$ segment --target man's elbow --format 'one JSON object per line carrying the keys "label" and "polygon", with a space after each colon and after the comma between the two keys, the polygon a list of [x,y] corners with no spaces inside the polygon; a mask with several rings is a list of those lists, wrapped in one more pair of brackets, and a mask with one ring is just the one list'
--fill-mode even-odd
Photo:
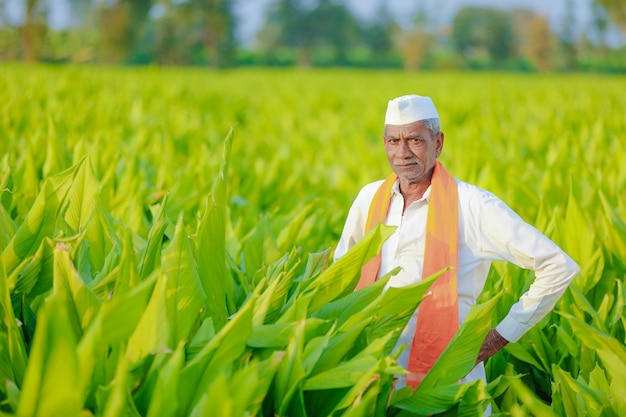
{"label": "man's elbow", "polygon": [[562,251],[560,251],[551,255],[550,258],[546,259],[543,266],[536,271],[542,270],[553,275],[562,277],[563,280],[570,281],[580,272],[580,267],[569,255]]}
{"label": "man's elbow", "polygon": [[568,256],[566,256],[566,263],[565,265],[566,271],[565,275],[569,278],[568,279],[570,283],[574,278],[580,271],[580,266],[572,259]]}
{"label": "man's elbow", "polygon": [[557,274],[561,278],[558,278],[553,282],[555,286],[555,291],[560,292],[561,294],[565,292],[574,279],[580,272],[580,268],[578,264],[568,256],[566,254],[565,259],[566,259],[565,263],[560,266],[561,271]]}

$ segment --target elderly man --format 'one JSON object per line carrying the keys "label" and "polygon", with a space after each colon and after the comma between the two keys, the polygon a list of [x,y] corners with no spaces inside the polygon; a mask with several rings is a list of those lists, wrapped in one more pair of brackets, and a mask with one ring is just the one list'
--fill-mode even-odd
{"label": "elderly man", "polygon": [[495,195],[452,177],[438,160],[444,146],[444,135],[440,128],[438,113],[430,97],[407,95],[389,101],[386,114],[383,141],[392,173],[387,179],[368,184],[360,191],[349,212],[342,235],[334,255],[335,260],[342,256],[378,222],[398,227],[395,232],[384,244],[381,253],[364,267],[358,289],[399,266],[402,271],[390,279],[387,286],[398,287],[409,285],[447,267],[453,267],[433,283],[430,296],[424,300],[401,334],[397,345],[407,345],[400,358],[400,364],[408,370],[407,380],[401,380],[396,388],[406,385],[417,387],[451,339],[483,288],[492,260],[505,260],[535,272],[535,280],[501,322],[487,334],[479,354],[476,366],[464,380],[485,379],[483,361],[495,354],[509,342],[515,342],[528,330],[551,310],[579,269],[576,263],[555,244],[533,227],[525,222]]}

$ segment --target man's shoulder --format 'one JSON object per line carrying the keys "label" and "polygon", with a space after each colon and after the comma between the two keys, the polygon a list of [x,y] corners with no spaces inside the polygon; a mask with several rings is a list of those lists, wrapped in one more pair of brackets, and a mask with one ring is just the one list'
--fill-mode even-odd
{"label": "man's shoulder", "polygon": [[359,192],[353,204],[365,206],[369,204],[372,200],[375,194],[385,180],[379,180],[374,182],[369,183],[363,186]]}
{"label": "man's shoulder", "polygon": [[468,204],[474,204],[483,202],[490,199],[497,198],[492,192],[481,188],[473,184],[471,184],[455,178],[455,181],[457,185],[458,194],[460,202]]}
{"label": "man's shoulder", "polygon": [[369,183],[363,186],[360,192],[361,193],[370,193],[373,195],[380,187],[385,180],[383,179],[384,180],[380,180]]}

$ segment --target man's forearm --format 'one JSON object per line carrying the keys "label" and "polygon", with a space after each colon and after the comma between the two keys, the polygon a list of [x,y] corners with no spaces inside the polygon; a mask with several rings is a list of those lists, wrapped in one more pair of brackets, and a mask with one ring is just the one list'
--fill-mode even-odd
{"label": "man's forearm", "polygon": [[494,355],[498,352],[505,346],[509,343],[496,329],[491,329],[482,344],[476,363],[480,363]]}

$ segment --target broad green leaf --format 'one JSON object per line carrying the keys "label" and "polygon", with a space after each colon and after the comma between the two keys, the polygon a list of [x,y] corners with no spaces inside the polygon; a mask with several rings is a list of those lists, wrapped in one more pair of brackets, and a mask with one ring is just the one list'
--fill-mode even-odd
{"label": "broad green leaf", "polygon": [[254,324],[267,324],[275,322],[280,315],[281,310],[285,304],[290,290],[293,287],[295,271],[299,263],[295,250],[290,253],[284,255],[282,258],[270,265],[265,269],[267,278],[269,282],[268,288],[261,293],[259,300],[256,305]]}
{"label": "broad green leaf", "polygon": [[402,287],[389,287],[380,295],[378,300],[368,306],[367,310],[378,316],[395,315],[399,312],[408,309],[416,310],[417,304],[421,301],[430,287],[441,275],[447,269],[445,269],[416,283]]}
{"label": "broad green leaf", "polygon": [[495,297],[482,304],[478,304],[472,307],[465,320],[449,344],[423,380],[416,391],[427,390],[437,387],[456,383],[471,371],[474,365],[483,341],[492,325],[491,319],[500,297]]}
{"label": "broad green leaf", "polygon": [[100,395],[100,400],[101,404],[99,408],[102,410],[101,415],[104,417],[119,417],[123,416],[132,417],[141,417],[134,403],[130,393],[129,380],[129,364],[127,358],[121,355],[118,361],[114,377],[106,388],[102,388]]}
{"label": "broad green leaf", "polygon": [[100,324],[100,314],[101,302],[85,284],[75,270],[66,248],[61,244],[57,244],[53,251],[54,255],[53,266],[54,275],[53,279],[54,283],[53,296],[65,301],[67,311],[69,315],[67,324],[72,326],[78,342],[75,351],[79,372],[79,379],[76,384],[76,389],[80,392],[85,392],[90,384],[96,363],[94,356],[94,339]]}
{"label": "broad green leaf", "polygon": [[66,248],[59,244],[54,250],[54,291],[64,291],[70,301],[68,305],[68,310],[74,314],[76,320],[79,325],[78,334],[81,334],[93,321],[100,307],[101,303],[97,297],[85,284],[77,273],[66,249]]}
{"label": "broad green leaf", "polygon": [[419,389],[411,397],[395,402],[391,401],[393,406],[419,415],[429,415],[446,412],[458,404],[462,402],[467,392],[480,386],[484,386],[483,380],[477,380],[460,384],[443,385],[425,389]]}
{"label": "broad green leaf", "polygon": [[582,292],[574,282],[568,288],[568,293],[572,296],[574,304],[580,309],[592,317],[595,327],[604,332],[606,332],[604,321],[599,315],[597,311],[583,294]]}
{"label": "broad green leaf", "polygon": [[[138,165],[143,165],[138,158],[124,158],[124,171],[117,177],[116,192],[116,197],[110,204],[111,214],[122,222],[130,229],[142,235],[147,231],[154,228],[154,223],[151,227],[145,216],[145,208],[142,196],[143,187],[142,182],[144,176]],[[154,268],[148,262],[146,273],[147,276]],[[165,203],[161,201],[161,207]],[[147,259],[150,261],[155,259]]]}
{"label": "broad green leaf", "polygon": [[363,330],[369,325],[372,319],[370,319],[359,322],[343,331],[338,331],[330,340],[327,346],[322,353],[310,374],[312,375],[332,369],[347,357],[348,353],[353,350],[357,343],[357,338],[362,335]]}
{"label": "broad green leaf", "polygon": [[21,387],[27,363],[27,356],[26,345],[23,332],[19,329],[17,319],[14,313],[9,290],[8,282],[1,256],[0,259],[0,332],[5,338],[2,344],[2,350],[1,354],[7,362],[3,363],[10,369],[5,369],[5,373],[4,377],[9,380],[14,381]]}
{"label": "broad green leaf", "polygon": [[365,392],[365,394],[356,401],[352,402],[349,408],[344,411],[341,415],[344,417],[369,417],[373,415],[379,415],[376,411],[376,404],[379,394],[379,390],[370,389]]}
{"label": "broad green leaf", "polygon": [[296,324],[292,322],[288,323],[279,323],[264,325],[258,325],[254,326],[251,336],[247,343],[249,346],[257,348],[283,348],[288,344],[291,339],[296,326]]}
{"label": "broad green leaf", "polygon": [[[4,250],[17,230],[17,226],[14,221],[6,210],[2,204],[0,204],[0,251],[4,251]],[[0,187],[0,195],[2,195],[2,187]]]}
{"label": "broad green leaf", "polygon": [[555,366],[552,367],[554,377],[553,388],[553,395],[558,396],[565,409],[563,411],[565,415],[576,415],[579,413],[584,413],[590,415],[611,415],[606,408],[610,401],[608,392],[603,392],[595,391],[586,384],[581,381],[574,380],[570,374]]}
{"label": "broad green leaf", "polygon": [[313,312],[317,310],[329,302],[346,295],[352,292],[358,283],[362,266],[379,252],[384,242],[392,235],[396,228],[391,226],[387,226],[382,224],[377,225],[361,240],[344,255],[318,276],[311,280],[301,282],[307,291],[315,290],[315,295],[309,308]]}
{"label": "broad green leaf", "polygon": [[356,375],[355,382],[335,407],[335,413],[352,405],[359,402],[361,398],[369,392],[376,393],[380,390],[377,382],[381,377],[378,373],[377,362],[374,366],[361,372]]}
{"label": "broad green leaf", "polygon": [[78,233],[84,230],[92,215],[96,203],[95,199],[99,191],[100,185],[94,174],[90,157],[86,156],[77,164],[72,183],[68,191],[64,209],[65,211],[64,217],[67,223],[74,232]]}
{"label": "broad green leaf", "polygon": [[64,165],[63,156],[64,150],[63,141],[57,134],[55,126],[55,122],[50,112],[48,112],[47,115],[48,135],[47,133],[48,139],[46,140],[47,148],[46,146],[45,160],[43,164],[43,173],[44,177],[52,175],[62,169]]}
{"label": "broad green leaf", "polygon": [[551,368],[551,364],[556,363],[558,359],[557,356],[560,349],[554,349],[555,343],[558,339],[548,336],[548,332],[544,331],[542,324],[550,318],[545,316],[545,318],[526,332],[525,336],[533,342],[528,344],[528,346],[534,353],[534,357],[538,359],[542,366],[539,369],[549,374]]}
{"label": "broad green leaf", "polygon": [[[11,381],[15,379],[13,369],[12,369],[10,353],[8,348],[9,344],[8,339],[8,335],[5,331],[0,331],[0,375],[1,381]],[[5,389],[1,384],[0,387],[0,393],[4,393]]]}
{"label": "broad green leaf", "polygon": [[443,272],[443,270],[415,284],[400,288],[389,287],[375,302],[371,304],[361,312],[354,314],[342,327],[350,326],[365,314],[376,318],[368,331],[368,339],[370,340],[378,338],[388,334],[393,334],[393,337],[389,338],[389,343],[386,348],[386,352],[390,352],[394,347],[401,332],[406,326],[418,306],[424,298],[426,293],[432,284]]}
{"label": "broad green leaf", "polygon": [[160,267],[162,243],[164,234],[167,227],[167,222],[165,213],[165,209],[168,199],[167,194],[162,201],[156,218],[150,230],[147,243],[141,255],[139,267],[139,271],[141,279],[144,279],[154,271]]}
{"label": "broad green leaf", "polygon": [[[363,397],[366,392],[371,390],[378,391],[382,388],[386,390],[380,394],[384,396],[384,403],[387,404],[390,391],[391,393],[392,378],[401,368],[395,365],[397,358],[391,359],[386,357],[378,360],[375,366],[359,373],[358,378],[341,400],[335,407],[335,410],[346,408]],[[385,346],[387,345],[391,335],[386,336],[374,341],[354,357],[352,361],[358,361],[366,357],[379,358]]]}
{"label": "broad green leaf", "polygon": [[[362,325],[372,323],[372,329],[369,333],[369,339],[375,339],[391,332],[395,333],[394,337],[389,339],[390,346],[388,350],[392,349],[400,332],[405,326],[430,286],[440,274],[437,274],[410,286],[399,288],[390,288],[382,292],[389,276],[382,277],[373,284],[328,304],[313,314],[323,317],[337,317],[340,324],[339,330],[343,332],[349,329],[355,338],[358,334],[352,333],[352,329],[360,329]],[[327,363],[325,355],[321,363]],[[346,353],[342,348],[336,351]]]}
{"label": "broad green leaf", "polygon": [[19,403],[20,391],[16,384],[12,380],[9,379],[5,380],[6,384],[6,398],[5,402],[8,407],[13,411],[17,410],[19,407]]}
{"label": "broad green leaf", "polygon": [[291,212],[287,217],[292,219],[281,231],[278,235],[277,240],[277,247],[279,251],[288,251],[297,242],[297,238],[302,229],[302,227],[305,222],[314,208],[314,204],[309,204],[302,207],[298,207]]}
{"label": "broad green leaf", "polygon": [[[332,368],[314,375],[306,379],[303,390],[316,390],[351,387],[356,385],[358,381],[362,380],[364,374],[368,374],[368,381],[371,377],[370,372],[377,372],[379,361],[377,358],[381,355],[383,348],[387,342],[385,338],[381,338],[368,345],[354,357]],[[387,339],[391,337],[388,334]]]}
{"label": "broad green leaf", "polygon": [[606,230],[608,240],[607,244],[622,260],[626,258],[626,222],[623,216],[620,216],[618,209],[610,203],[604,192],[600,190],[599,195],[602,205],[607,225]]}
{"label": "broad green leaf", "polygon": [[233,291],[229,288],[231,282],[226,264],[226,238],[225,231],[228,171],[230,154],[232,148],[233,130],[231,129],[225,139],[220,171],[214,183],[214,187],[207,200],[207,207],[203,217],[198,226],[198,241],[195,254],[201,283],[207,298],[207,315],[212,318],[216,330],[220,329],[226,324],[228,315],[226,300],[226,295]]}
{"label": "broad green leaf", "polygon": [[128,340],[140,321],[146,310],[152,294],[156,282],[162,279],[158,273],[154,273],[147,279],[143,281],[126,293],[117,296],[102,303],[100,311],[101,321],[100,326],[101,326],[99,343],[106,345],[110,345]]}
{"label": "broad green leaf", "polygon": [[606,371],[611,379],[611,393],[618,402],[616,406],[618,413],[623,410],[621,403],[626,396],[626,349],[622,343],[606,334],[576,318],[573,316],[562,313],[560,314],[569,322],[573,329],[584,345],[595,351],[600,358]]}
{"label": "broad green leaf", "polygon": [[27,294],[31,299],[38,295],[46,293],[52,289],[54,257],[54,252],[55,242],[48,238],[44,238],[41,242],[41,244],[33,256],[28,259],[26,263],[15,269],[9,281],[9,286],[13,281],[15,293],[22,293]]}
{"label": "broad green leaf", "polygon": [[175,394],[178,390],[181,369],[184,365],[184,344],[182,341],[166,363],[158,369],[158,376],[155,388],[150,397],[149,407],[147,417],[163,417],[176,416],[178,411],[178,398]]}
{"label": "broad green leaf", "polygon": [[[560,326],[556,326],[557,335],[556,342],[560,350],[569,353],[572,357],[576,357],[580,350],[580,342],[575,338],[573,334]],[[508,345],[504,348],[508,350]],[[538,369],[539,367],[537,363]]]}
{"label": "broad green leaf", "polygon": [[321,372],[311,377],[306,379],[303,388],[305,390],[318,390],[350,387],[354,385],[360,380],[364,373],[376,368],[378,361],[374,356],[359,356],[349,361],[334,367],[327,371]]}
{"label": "broad green leaf", "polygon": [[[292,253],[284,255],[274,263],[258,271],[253,278],[255,287],[263,286],[267,285],[267,287],[261,294],[255,308],[254,321],[254,325],[268,324],[275,321],[288,296],[288,292],[292,285],[294,278],[294,270],[297,265],[293,265],[291,258],[296,254],[292,250]],[[259,277],[258,281],[255,280]]]}
{"label": "broad green leaf", "polygon": [[34,155],[34,149],[26,148],[26,151],[20,154],[20,162],[17,167],[13,169],[13,173],[12,177],[14,182],[14,189],[19,190],[19,194],[14,193],[13,199],[18,212],[21,218],[25,218],[30,211],[33,204],[40,192],[39,187],[39,176],[37,172],[37,168]]}
{"label": "broad green leaf", "polygon": [[114,293],[116,296],[125,294],[127,292],[132,290],[140,282],[139,277],[139,273],[135,261],[135,254],[131,231],[125,229],[123,237],[123,245],[118,266],[119,266],[117,277],[115,283],[115,288]]}
{"label": "broad green leaf", "polygon": [[355,315],[360,313],[367,308],[382,294],[384,289],[392,274],[390,273],[378,279],[372,284],[338,299],[328,303],[313,313],[313,317],[328,319],[335,319],[339,325],[343,325],[347,321],[352,319]]}
{"label": "broad green leaf", "polygon": [[[265,361],[252,360],[229,377],[224,374],[219,374],[209,388],[207,392],[193,409],[191,416],[230,416],[234,417],[248,415],[259,415],[261,404],[267,393],[282,356],[282,352],[275,352]],[[217,397],[220,401],[214,401]]]}
{"label": "broad green leaf", "polygon": [[581,288],[582,293],[587,293],[597,282],[601,277],[596,274],[595,278],[590,272],[593,267],[590,262],[594,257],[594,252],[598,252],[597,245],[594,238],[596,235],[591,224],[587,219],[573,193],[570,192],[567,204],[567,208],[562,226],[564,235],[561,241],[562,246],[572,258],[577,260],[581,265],[581,272],[578,276],[576,282]]}
{"label": "broad green leaf", "polygon": [[315,290],[311,291],[307,291],[301,294],[296,293],[290,298],[282,309],[281,314],[276,323],[287,323],[296,322],[302,318],[310,315],[309,311],[309,307],[315,295]]}
{"label": "broad green leaf", "polygon": [[519,400],[528,410],[533,415],[539,415],[549,417],[556,417],[558,414],[553,410],[539,398],[537,397],[535,393],[531,390],[519,379],[513,378],[509,380],[510,388]]}
{"label": "broad green leaf", "polygon": [[188,362],[181,372],[181,382],[178,393],[180,401],[182,413],[189,413],[193,407],[200,399],[202,390],[209,386],[222,371],[232,369],[234,362],[245,352],[247,342],[252,332],[252,319],[254,307],[258,294],[254,293],[233,318],[228,321],[192,360]]}
{"label": "broad green leaf", "polygon": [[325,250],[320,252],[313,253],[309,253],[307,259],[306,267],[304,272],[302,276],[299,280],[305,280],[310,279],[317,275],[327,268],[333,249],[329,247]]}
{"label": "broad green leaf", "polygon": [[327,346],[335,330],[333,325],[327,333],[313,338],[306,343],[303,353],[302,365],[305,373],[307,376],[311,373]]}
{"label": "broad green leaf", "polygon": [[610,329],[615,329],[616,325],[619,321],[626,306],[626,303],[624,289],[624,283],[618,279],[614,281],[616,282],[615,302],[608,318],[607,323],[607,327]]}
{"label": "broad green leaf", "polygon": [[[282,349],[286,347],[292,339],[295,331],[299,326],[298,322],[292,322],[290,323],[280,323],[258,326],[254,326],[251,335],[247,342],[249,346],[257,348],[269,348]],[[314,318],[306,319],[305,330],[305,340],[307,340],[328,328],[328,322]]]}
{"label": "broad green leaf", "polygon": [[277,413],[280,415],[285,415],[292,400],[302,389],[302,384],[306,376],[305,371],[302,365],[302,355],[304,348],[304,333],[306,322],[304,319],[299,321],[291,340],[285,351],[285,354],[277,370],[275,385],[274,398],[277,405]]}
{"label": "broad green leaf", "polygon": [[596,366],[589,376],[589,387],[594,390],[606,393],[610,392],[610,387],[605,372],[600,368],[597,363]]}
{"label": "broad green leaf", "polygon": [[146,356],[157,351],[172,351],[174,347],[173,342],[173,335],[171,318],[168,314],[167,278],[159,271],[154,272],[158,277],[153,291],[149,301],[138,323],[128,341],[126,353],[128,359],[130,363],[134,363]]}
{"label": "broad green leaf", "polygon": [[206,391],[191,411],[190,417],[215,416],[222,416],[226,417],[235,416],[234,412],[240,400],[235,394],[248,388],[244,387],[233,393],[230,389],[229,384],[229,377],[221,373],[217,375],[215,380]]}
{"label": "broad green leaf", "polygon": [[275,262],[281,255],[276,243],[276,239],[272,230],[269,216],[265,215],[257,222],[253,228],[242,240],[242,247],[239,256],[241,260],[241,269],[249,275],[252,275],[261,270],[266,266]]}
{"label": "broad green leaf", "polygon": [[60,291],[54,293],[46,302],[40,311],[35,337],[29,357],[17,412],[18,416],[78,416],[81,410],[83,402],[76,351],[77,338],[71,325],[72,315],[68,308],[69,301],[64,293]]}
{"label": "broad green leaf", "polygon": [[458,416],[465,417],[475,416],[479,417],[485,414],[485,411],[490,401],[490,397],[487,393],[486,388],[484,383],[476,383],[469,386],[458,406]]}
{"label": "broad green leaf", "polygon": [[186,351],[186,357],[187,361],[191,361],[202,349],[215,335],[215,331],[212,320],[211,318],[207,318],[202,321],[200,326],[196,332],[188,347]]}
{"label": "broad green leaf", "polygon": [[173,343],[177,345],[180,341],[186,341],[193,325],[200,318],[200,312],[206,297],[202,288],[189,242],[181,216],[177,224],[173,240],[162,253],[161,268],[162,274],[166,277],[167,287],[167,315],[172,328]]}
{"label": "broad green leaf", "polygon": [[[262,361],[252,360],[238,370],[231,380],[235,391],[239,387],[248,387],[237,396],[241,400],[240,410],[245,404],[245,411],[252,415],[260,415],[261,404],[264,398],[269,394],[272,381],[274,376],[283,357],[283,353],[279,351],[275,351],[266,360]],[[243,412],[235,415],[243,415]]]}
{"label": "broad green leaf", "polygon": [[[101,269],[98,274],[94,279],[87,283],[88,286],[97,297],[105,300],[112,298],[115,287],[119,276],[120,266],[119,267],[120,259],[120,254],[118,250],[119,245],[113,248],[107,256]],[[87,273],[81,273],[81,276],[85,274],[89,275],[88,271]]]}
{"label": "broad green leaf", "polygon": [[505,346],[504,350],[513,357],[518,359],[531,365],[539,369],[544,369],[544,366],[538,362],[534,356],[530,353],[524,345],[515,343]]}
{"label": "broad green leaf", "polygon": [[[105,264],[115,247],[115,253],[122,252],[127,243],[119,236],[115,229],[115,223],[111,216],[105,209],[100,201],[100,197],[98,197],[91,218],[84,234],[85,240],[89,242],[90,253],[89,258],[92,263],[94,270],[98,272],[96,280],[107,272]],[[128,233],[132,232],[128,228],[124,228],[124,233]],[[132,241],[131,239],[129,249],[133,249]]]}
{"label": "broad green leaf", "polygon": [[57,215],[60,206],[64,197],[62,190],[56,190],[53,186],[51,181],[46,181],[43,187],[28,214],[5,249],[2,254],[3,259],[7,273],[10,274],[24,258],[34,254],[39,247],[43,239],[47,237],[53,237],[56,225]]}
{"label": "broad green leaf", "polygon": [[[488,393],[494,398],[500,397],[505,391],[509,389],[510,385],[509,381],[513,378],[517,378],[518,379],[523,377],[523,374],[511,375],[509,374],[513,372],[509,369],[505,369],[498,377],[493,380],[489,382],[486,388]],[[512,369],[512,365],[508,363],[507,367]]]}

